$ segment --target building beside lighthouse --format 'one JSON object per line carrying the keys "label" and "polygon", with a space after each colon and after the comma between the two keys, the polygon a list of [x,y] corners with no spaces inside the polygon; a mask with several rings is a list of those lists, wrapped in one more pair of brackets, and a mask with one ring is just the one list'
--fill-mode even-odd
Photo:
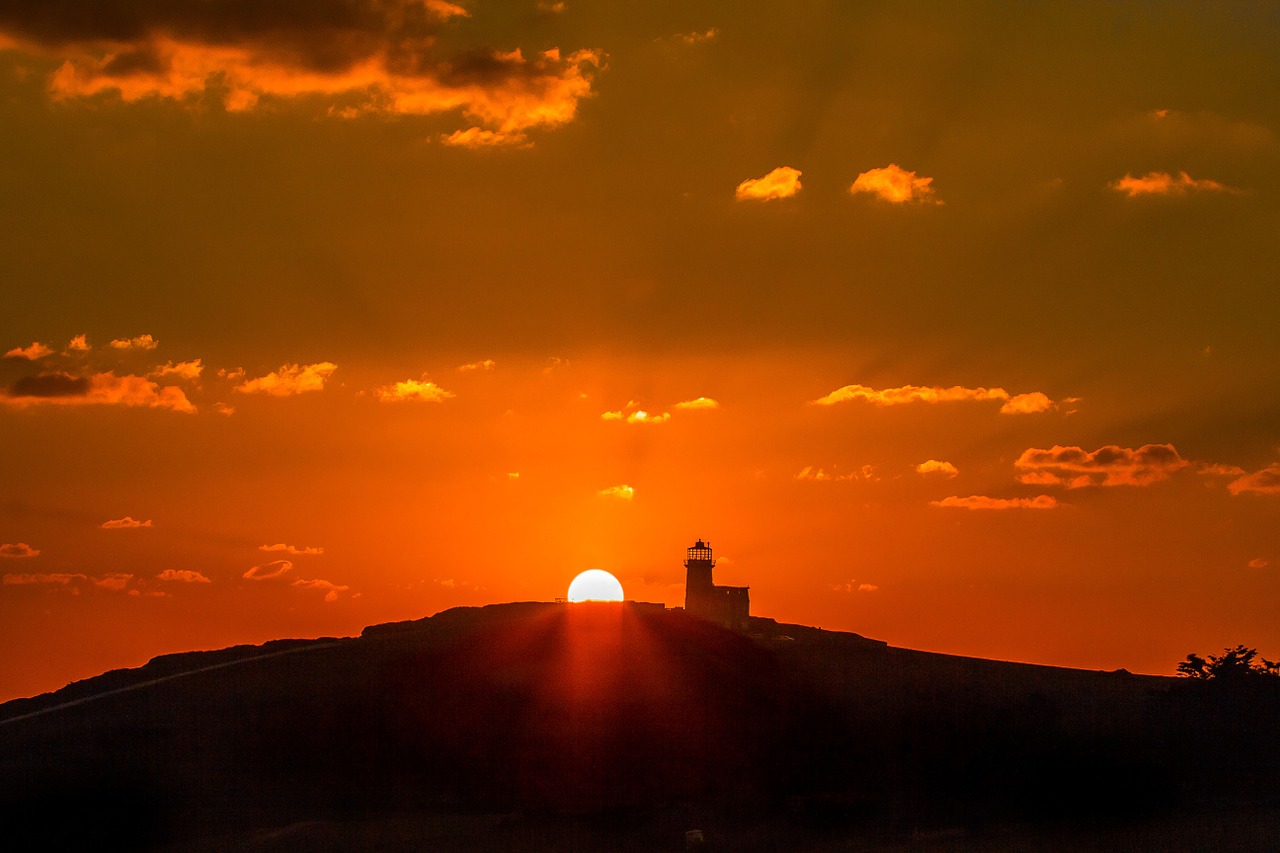
{"label": "building beside lighthouse", "polygon": [[715,561],[710,543],[698,539],[695,544],[687,549],[685,611],[732,630],[747,631],[749,626],[749,587],[739,587],[715,585],[713,579]]}

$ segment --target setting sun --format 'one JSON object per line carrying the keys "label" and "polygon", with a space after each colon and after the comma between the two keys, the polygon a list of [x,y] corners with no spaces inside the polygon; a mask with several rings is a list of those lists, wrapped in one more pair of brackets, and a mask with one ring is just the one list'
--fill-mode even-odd
{"label": "setting sun", "polygon": [[568,589],[568,598],[569,602],[600,601],[622,601],[624,597],[623,589],[619,581],[609,572],[599,569],[591,569],[581,573],[574,578]]}

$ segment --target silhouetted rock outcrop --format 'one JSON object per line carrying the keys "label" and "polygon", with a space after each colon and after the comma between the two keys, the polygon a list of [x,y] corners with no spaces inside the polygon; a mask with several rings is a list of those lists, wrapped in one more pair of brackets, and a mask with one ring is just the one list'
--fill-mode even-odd
{"label": "silhouetted rock outcrop", "polygon": [[906,651],[853,635],[752,619],[750,636],[725,630],[680,612],[613,604],[519,604],[449,610],[430,618],[369,628],[358,638],[287,642],[160,658],[137,670],[111,672],[45,696],[0,705],[0,795],[19,849],[67,849],[113,839],[128,846],[179,849],[360,849],[386,847],[549,849],[673,849],[689,826],[720,826],[738,849],[760,849],[839,836],[942,838],[1016,823],[1037,826],[1101,825],[1117,820],[1167,822],[1187,811],[1209,815],[1225,801],[1257,820],[1273,815],[1280,784],[1279,692],[1237,696],[1206,691],[1176,679],[1011,664]]}

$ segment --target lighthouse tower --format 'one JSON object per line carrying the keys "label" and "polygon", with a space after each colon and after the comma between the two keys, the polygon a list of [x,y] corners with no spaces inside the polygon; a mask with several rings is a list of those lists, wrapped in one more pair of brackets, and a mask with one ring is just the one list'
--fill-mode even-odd
{"label": "lighthouse tower", "polygon": [[745,631],[749,628],[749,587],[716,586],[713,582],[713,571],[715,561],[710,543],[698,539],[695,544],[687,549],[685,611],[732,630]]}

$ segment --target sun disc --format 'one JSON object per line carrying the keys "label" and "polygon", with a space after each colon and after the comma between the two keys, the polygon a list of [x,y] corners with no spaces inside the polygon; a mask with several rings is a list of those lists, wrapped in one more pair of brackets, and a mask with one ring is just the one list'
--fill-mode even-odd
{"label": "sun disc", "polygon": [[622,601],[624,597],[623,589],[619,581],[609,572],[599,569],[589,569],[577,575],[570,584],[567,597],[570,602],[599,601]]}

